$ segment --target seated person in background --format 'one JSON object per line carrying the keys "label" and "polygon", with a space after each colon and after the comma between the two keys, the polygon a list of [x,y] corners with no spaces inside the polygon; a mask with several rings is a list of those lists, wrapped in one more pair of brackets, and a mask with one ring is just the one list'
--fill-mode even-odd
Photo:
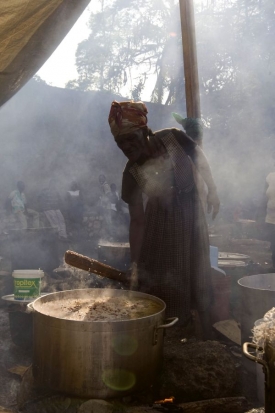
{"label": "seated person in background", "polygon": [[32,218],[32,228],[39,228],[39,213],[33,210],[28,208],[27,205],[26,198],[24,193],[25,185],[23,181],[17,181],[17,189],[11,192],[8,198],[14,215],[21,229],[25,229],[28,228],[28,218]]}
{"label": "seated person in background", "polygon": [[61,199],[59,194],[56,188],[56,182],[53,178],[49,183],[48,187],[43,190],[39,196],[40,207],[46,216],[51,226],[57,228],[59,237],[65,239],[67,238],[66,226],[64,218],[62,213],[60,209],[61,207]]}
{"label": "seated person in background", "polygon": [[110,186],[111,192],[109,196],[109,197],[111,204],[111,209],[115,211],[119,210],[118,209],[118,205],[117,205],[120,199],[117,189],[116,184],[112,183]]}
{"label": "seated person in background", "polygon": [[84,209],[82,193],[78,184],[76,181],[73,181],[70,186],[70,190],[67,191],[66,198],[68,217],[68,218],[72,224],[78,224],[82,223],[83,219],[83,213]]}
{"label": "seated person in background", "polygon": [[99,181],[101,188],[102,196],[101,194],[100,201],[101,205],[103,208],[104,209],[111,209],[110,200],[111,190],[110,186],[107,182],[105,175],[99,175]]}
{"label": "seated person in background", "polygon": [[101,174],[100,176],[99,174],[99,181],[101,188],[102,195],[100,197],[99,203],[106,221],[107,225],[111,225],[111,208],[112,210],[110,198],[111,196],[111,190],[110,186],[107,182],[105,175]]}

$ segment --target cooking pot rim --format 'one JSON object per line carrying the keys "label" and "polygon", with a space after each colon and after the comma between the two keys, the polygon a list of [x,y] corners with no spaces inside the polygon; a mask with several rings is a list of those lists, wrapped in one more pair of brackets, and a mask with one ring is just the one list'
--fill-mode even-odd
{"label": "cooking pot rim", "polygon": [[[54,292],[39,297],[33,301],[30,305],[32,310],[40,315],[47,317],[51,319],[59,320],[68,323],[73,323],[77,324],[81,323],[97,325],[115,323],[116,325],[127,323],[131,323],[146,320],[159,315],[165,311],[166,307],[165,302],[161,299],[153,295],[137,291],[103,288],[105,289],[97,288],[87,288],[85,289],[77,289]],[[91,320],[75,320],[65,319],[51,315],[48,315],[35,308],[35,304],[42,301],[42,305],[43,305],[43,301],[47,302],[47,298],[51,297],[55,295],[65,295],[65,293],[71,293],[77,291],[77,292],[92,291],[104,291],[121,292],[121,294],[126,293],[126,294],[131,293],[135,295],[141,296],[141,298],[152,299],[155,301],[159,302],[162,306],[161,310],[148,316],[130,319],[120,320],[112,320],[108,321],[104,320],[97,320],[93,321]]]}
{"label": "cooking pot rim", "polygon": [[245,289],[263,291],[267,292],[274,293],[275,289],[274,280],[275,273],[268,273],[264,274],[255,274],[246,276],[238,280],[238,282],[239,286],[245,288]]}

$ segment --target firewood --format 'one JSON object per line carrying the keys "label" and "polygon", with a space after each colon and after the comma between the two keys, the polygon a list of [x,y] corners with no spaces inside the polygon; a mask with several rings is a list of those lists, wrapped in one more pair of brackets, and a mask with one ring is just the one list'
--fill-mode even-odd
{"label": "firewood", "polygon": [[247,412],[250,407],[245,397],[230,397],[226,398],[221,398],[205,400],[181,404],[178,405],[181,407],[181,413],[239,413],[243,413]]}

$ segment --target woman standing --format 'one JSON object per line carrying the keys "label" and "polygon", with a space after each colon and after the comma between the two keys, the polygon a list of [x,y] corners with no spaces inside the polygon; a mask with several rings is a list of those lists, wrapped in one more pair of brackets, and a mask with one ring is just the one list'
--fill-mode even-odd
{"label": "woman standing", "polygon": [[[209,165],[201,149],[182,131],[175,128],[161,130],[154,133],[147,127],[147,109],[143,102],[119,102],[113,101],[109,116],[109,122],[112,133],[118,146],[129,160],[123,173],[122,188],[122,199],[129,205],[130,219],[130,243],[132,263],[137,264],[140,289],[155,295],[164,300],[167,305],[167,316],[179,316],[181,325],[185,325],[191,317],[191,308],[198,308],[206,339],[210,334],[210,319],[208,310],[210,305],[210,266],[208,230],[203,210],[196,186],[192,166],[192,161],[199,170],[208,188],[208,207],[212,209],[214,219],[219,209],[219,201]],[[144,211],[144,193],[148,200]]]}

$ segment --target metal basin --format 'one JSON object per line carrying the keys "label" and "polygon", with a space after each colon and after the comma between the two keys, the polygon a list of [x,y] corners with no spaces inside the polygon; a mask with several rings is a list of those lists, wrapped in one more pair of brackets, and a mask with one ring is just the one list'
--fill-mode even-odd
{"label": "metal basin", "polygon": [[222,263],[223,260],[228,261],[232,260],[237,261],[249,262],[251,260],[250,256],[244,254],[227,252],[219,252],[218,257],[219,261],[221,261]]}

